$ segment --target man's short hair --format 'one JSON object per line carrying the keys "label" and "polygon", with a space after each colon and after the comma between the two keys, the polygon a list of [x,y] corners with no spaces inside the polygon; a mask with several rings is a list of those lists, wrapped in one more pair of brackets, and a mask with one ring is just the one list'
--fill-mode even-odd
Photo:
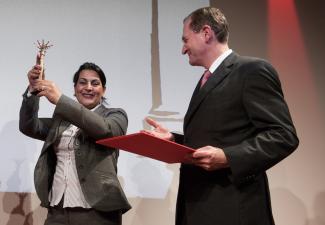
{"label": "man's short hair", "polygon": [[228,41],[229,35],[229,26],[225,16],[219,9],[212,7],[203,7],[205,8],[201,8],[194,11],[184,19],[184,22],[190,19],[190,27],[194,32],[198,32],[202,29],[204,25],[209,25],[214,32],[215,35],[218,41],[222,43],[226,43]]}

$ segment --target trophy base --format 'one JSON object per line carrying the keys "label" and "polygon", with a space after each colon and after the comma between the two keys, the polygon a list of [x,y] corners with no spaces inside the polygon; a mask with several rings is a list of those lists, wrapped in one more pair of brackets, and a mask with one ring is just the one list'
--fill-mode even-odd
{"label": "trophy base", "polygon": [[35,90],[31,92],[32,95],[36,95],[40,93],[40,91],[39,90]]}

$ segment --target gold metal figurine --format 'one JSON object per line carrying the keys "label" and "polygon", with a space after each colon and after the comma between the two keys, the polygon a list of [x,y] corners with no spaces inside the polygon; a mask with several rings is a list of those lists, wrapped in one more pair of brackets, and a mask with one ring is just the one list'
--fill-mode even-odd
{"label": "gold metal figurine", "polygon": [[[39,80],[37,79],[43,80],[44,78],[44,59],[46,51],[47,50],[51,47],[54,46],[49,44],[49,41],[45,43],[43,39],[42,42],[41,42],[37,40],[37,45],[36,43],[38,50],[39,48],[39,55],[38,55],[36,60],[36,64],[41,66],[41,69],[40,74],[38,78],[35,79]],[[36,95],[41,91],[38,90],[35,90],[31,91],[31,94]]]}
{"label": "gold metal figurine", "polygon": [[45,43],[43,39],[41,42],[38,40],[37,41],[37,47],[39,50],[39,59],[37,56],[37,60],[38,59],[36,63],[41,66],[41,71],[39,79],[44,79],[44,60],[45,54],[48,49],[54,45],[49,44],[49,41],[48,41]]}

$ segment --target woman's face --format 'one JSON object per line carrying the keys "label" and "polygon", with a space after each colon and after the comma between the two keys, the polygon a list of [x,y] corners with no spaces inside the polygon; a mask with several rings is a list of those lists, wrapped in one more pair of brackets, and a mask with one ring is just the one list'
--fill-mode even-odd
{"label": "woman's face", "polygon": [[80,72],[79,77],[76,84],[74,88],[75,91],[75,95],[79,103],[86,107],[86,108],[91,109],[95,107],[100,103],[101,99],[105,92],[105,88],[103,86],[99,76],[96,71],[85,69]]}

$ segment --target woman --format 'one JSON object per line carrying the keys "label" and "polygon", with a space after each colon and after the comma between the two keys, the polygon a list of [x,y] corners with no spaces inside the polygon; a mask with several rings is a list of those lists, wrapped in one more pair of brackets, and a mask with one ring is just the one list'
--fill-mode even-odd
{"label": "woman", "polygon": [[[64,224],[89,225],[103,224],[112,225],[122,225],[122,214],[131,208],[125,196],[117,178],[117,168],[118,150],[96,144],[97,139],[125,135],[128,121],[126,113],[122,109],[114,108],[106,108],[103,103],[106,81],[105,75],[99,67],[92,63],[84,63],[75,74],[73,79],[76,101],[62,94],[55,84],[48,80],[38,80],[41,70],[41,65],[36,65],[28,72],[29,86],[23,96],[23,100],[20,112],[20,131],[30,137],[44,141],[44,145],[34,171],[35,188],[41,202],[41,206],[48,208],[48,214],[44,225]],[[56,106],[52,118],[38,118],[39,99],[43,96]],[[38,91],[38,95],[30,95],[34,91]]]}

